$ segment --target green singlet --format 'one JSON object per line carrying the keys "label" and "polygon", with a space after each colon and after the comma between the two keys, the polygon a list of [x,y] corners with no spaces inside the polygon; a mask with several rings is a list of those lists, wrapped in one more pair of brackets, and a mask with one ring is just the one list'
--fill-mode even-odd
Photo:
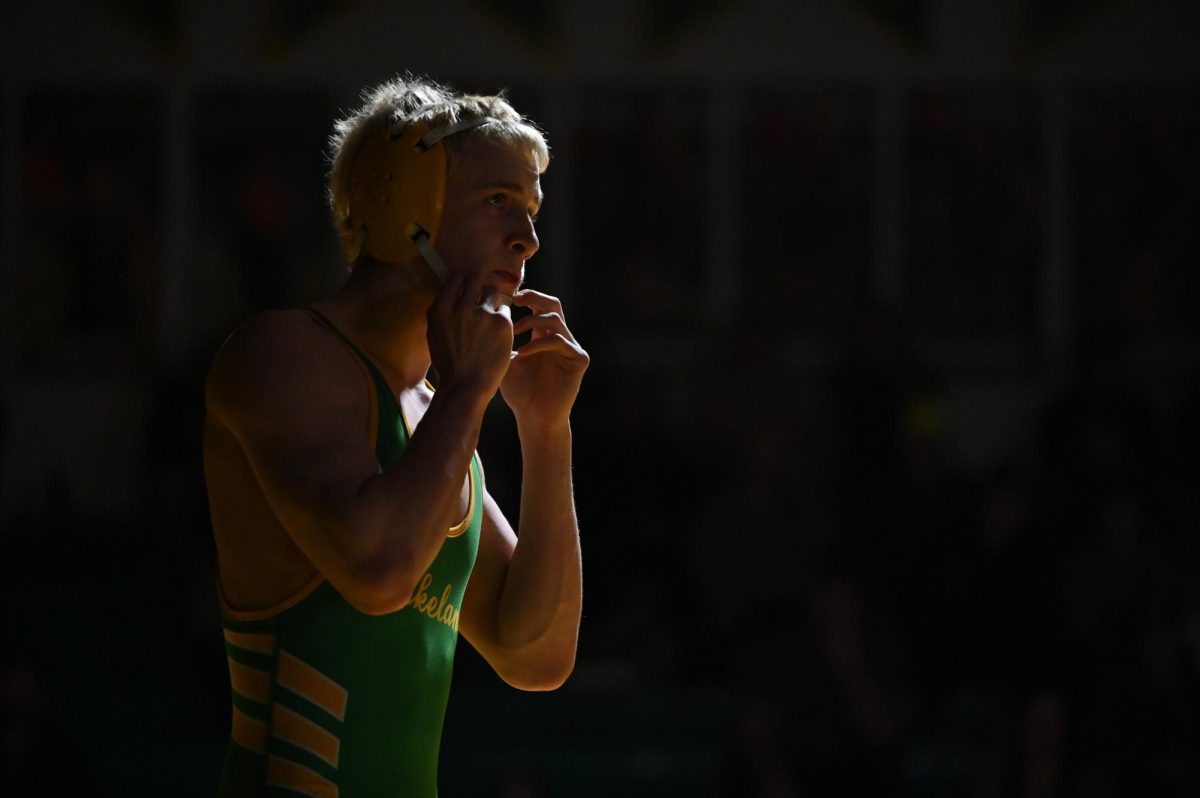
{"label": "green singlet", "polygon": [[[238,611],[222,598],[222,620],[232,688],[233,722],[219,793],[222,798],[253,796],[338,798],[434,798],[437,793],[438,756],[464,592],[477,555],[482,515],[482,474],[476,457],[470,465],[470,498],[467,516],[449,531],[442,548],[403,609],[381,616],[366,615],[352,607],[322,576],[277,606],[259,611]],[[375,366],[325,318],[311,308],[308,315],[335,335],[355,354],[373,384],[371,413],[377,459],[384,470],[402,458],[410,434],[396,398]]]}

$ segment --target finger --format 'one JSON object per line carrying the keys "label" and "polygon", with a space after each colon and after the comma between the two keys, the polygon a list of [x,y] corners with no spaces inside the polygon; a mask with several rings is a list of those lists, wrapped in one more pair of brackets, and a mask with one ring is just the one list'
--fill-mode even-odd
{"label": "finger", "polygon": [[513,294],[514,304],[521,307],[527,307],[538,313],[554,312],[563,315],[561,301],[556,297],[529,289],[523,289]]}
{"label": "finger", "polygon": [[574,339],[559,313],[543,313],[543,314],[529,315],[521,319],[514,324],[514,334],[519,334],[531,330],[536,330],[541,333],[558,333],[569,339]]}
{"label": "finger", "polygon": [[557,334],[532,340],[515,350],[517,357],[524,358],[543,353],[553,353],[571,360],[578,360],[586,364],[590,359],[586,352],[576,343],[567,339],[561,335]]}

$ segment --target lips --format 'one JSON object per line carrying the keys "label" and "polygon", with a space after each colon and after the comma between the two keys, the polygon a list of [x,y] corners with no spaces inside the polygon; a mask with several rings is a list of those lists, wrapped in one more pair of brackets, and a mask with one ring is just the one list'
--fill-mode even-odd
{"label": "lips", "polygon": [[517,290],[521,282],[519,274],[505,270],[496,270],[491,273],[497,283],[497,287],[511,295]]}

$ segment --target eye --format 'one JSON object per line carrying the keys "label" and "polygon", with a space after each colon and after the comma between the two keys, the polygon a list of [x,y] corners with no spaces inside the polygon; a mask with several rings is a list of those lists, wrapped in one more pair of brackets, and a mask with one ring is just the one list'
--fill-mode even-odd
{"label": "eye", "polygon": [[507,198],[503,193],[498,193],[492,195],[487,198],[487,203],[492,206],[497,207],[502,206],[505,202]]}

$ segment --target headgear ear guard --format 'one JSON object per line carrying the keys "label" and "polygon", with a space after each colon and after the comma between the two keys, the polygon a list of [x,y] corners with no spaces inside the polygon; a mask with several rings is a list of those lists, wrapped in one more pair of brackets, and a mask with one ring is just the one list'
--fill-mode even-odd
{"label": "headgear ear guard", "polygon": [[348,252],[352,261],[364,253],[384,262],[404,262],[421,255],[441,280],[446,280],[447,270],[434,246],[443,215],[448,165],[443,139],[456,133],[494,121],[491,117],[474,117],[431,129],[423,123],[398,122],[387,126],[362,144],[352,167],[346,224],[353,232],[355,246]]}

